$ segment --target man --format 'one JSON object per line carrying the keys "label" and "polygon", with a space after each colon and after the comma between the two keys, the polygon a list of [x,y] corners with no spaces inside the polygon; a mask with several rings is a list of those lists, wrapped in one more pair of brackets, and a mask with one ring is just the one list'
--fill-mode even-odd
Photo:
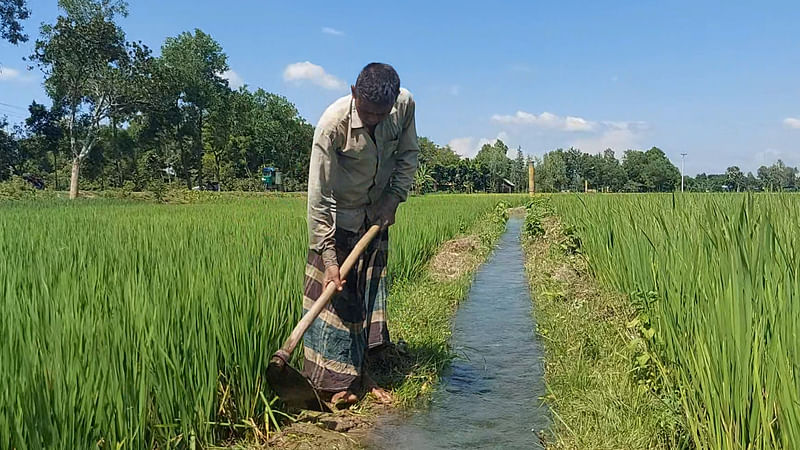
{"label": "man", "polygon": [[[323,114],[315,131],[309,170],[308,197],[308,220],[310,243],[304,283],[304,309],[308,310],[329,283],[335,283],[339,292],[308,330],[304,338],[305,363],[304,372],[316,389],[331,396],[331,402],[338,405],[355,403],[360,392],[371,391],[381,402],[391,401],[390,395],[375,384],[366,373],[367,351],[390,343],[385,318],[387,291],[385,279],[388,248],[388,227],[394,223],[397,206],[406,199],[418,165],[418,145],[415,124],[415,105],[411,94],[400,86],[399,76],[389,64],[371,63],[362,70],[349,95],[334,102]],[[364,253],[345,282],[340,279],[339,267],[368,227],[379,223],[381,231]]]}

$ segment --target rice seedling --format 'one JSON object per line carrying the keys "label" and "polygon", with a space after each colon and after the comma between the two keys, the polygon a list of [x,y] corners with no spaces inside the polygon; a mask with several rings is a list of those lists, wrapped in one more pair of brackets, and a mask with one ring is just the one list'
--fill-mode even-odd
{"label": "rice seedling", "polygon": [[667,389],[677,393],[685,425],[696,449],[736,449],[799,448],[800,442],[800,339],[796,333],[800,318],[800,235],[796,232],[800,214],[800,197],[790,194],[732,195],[612,195],[552,196],[553,205],[565,221],[575,226],[585,255],[598,278],[622,292],[629,293],[648,322],[647,345]]}

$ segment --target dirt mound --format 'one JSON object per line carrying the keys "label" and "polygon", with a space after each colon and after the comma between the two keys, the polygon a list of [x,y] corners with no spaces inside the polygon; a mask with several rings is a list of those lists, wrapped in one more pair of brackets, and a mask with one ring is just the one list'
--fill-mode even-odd
{"label": "dirt mound", "polygon": [[297,450],[325,449],[340,450],[352,450],[364,448],[358,443],[371,425],[364,415],[360,415],[347,411],[340,411],[336,413],[321,413],[309,411],[300,416],[298,421],[285,428],[267,443],[267,448],[275,448]]}
{"label": "dirt mound", "polygon": [[477,237],[473,236],[468,236],[463,238],[452,240],[444,243],[437,254],[433,258],[431,264],[431,272],[433,277],[438,281],[448,281],[456,279],[468,272],[478,263],[478,257],[475,252],[479,247],[479,242]]}

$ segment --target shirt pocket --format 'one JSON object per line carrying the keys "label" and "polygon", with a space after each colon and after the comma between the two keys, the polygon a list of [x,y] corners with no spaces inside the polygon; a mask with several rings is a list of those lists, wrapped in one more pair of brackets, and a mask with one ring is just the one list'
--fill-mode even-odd
{"label": "shirt pocket", "polygon": [[397,151],[400,140],[400,138],[388,141],[384,143],[382,150],[382,154],[384,158],[393,158]]}
{"label": "shirt pocket", "polygon": [[348,139],[347,145],[338,152],[345,157],[351,159],[360,159],[364,158],[365,154],[365,150],[367,149],[368,145],[364,136],[362,135],[356,135]]}

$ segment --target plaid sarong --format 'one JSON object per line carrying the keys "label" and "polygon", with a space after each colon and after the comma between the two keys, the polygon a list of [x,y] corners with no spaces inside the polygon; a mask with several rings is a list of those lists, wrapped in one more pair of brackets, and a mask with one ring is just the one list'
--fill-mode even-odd
{"label": "plaid sarong", "polygon": [[[304,336],[304,375],[309,378],[316,389],[331,392],[350,390],[354,392],[360,389],[361,375],[365,369],[366,350],[390,343],[386,319],[386,302],[388,294],[386,283],[386,267],[388,251],[388,231],[384,230],[376,236],[348,275],[342,291],[336,295],[313,323]],[[324,290],[324,265],[321,254],[309,249],[304,282],[304,312],[308,311]],[[337,256],[340,266],[364,232],[356,233],[337,229],[335,236]]]}

